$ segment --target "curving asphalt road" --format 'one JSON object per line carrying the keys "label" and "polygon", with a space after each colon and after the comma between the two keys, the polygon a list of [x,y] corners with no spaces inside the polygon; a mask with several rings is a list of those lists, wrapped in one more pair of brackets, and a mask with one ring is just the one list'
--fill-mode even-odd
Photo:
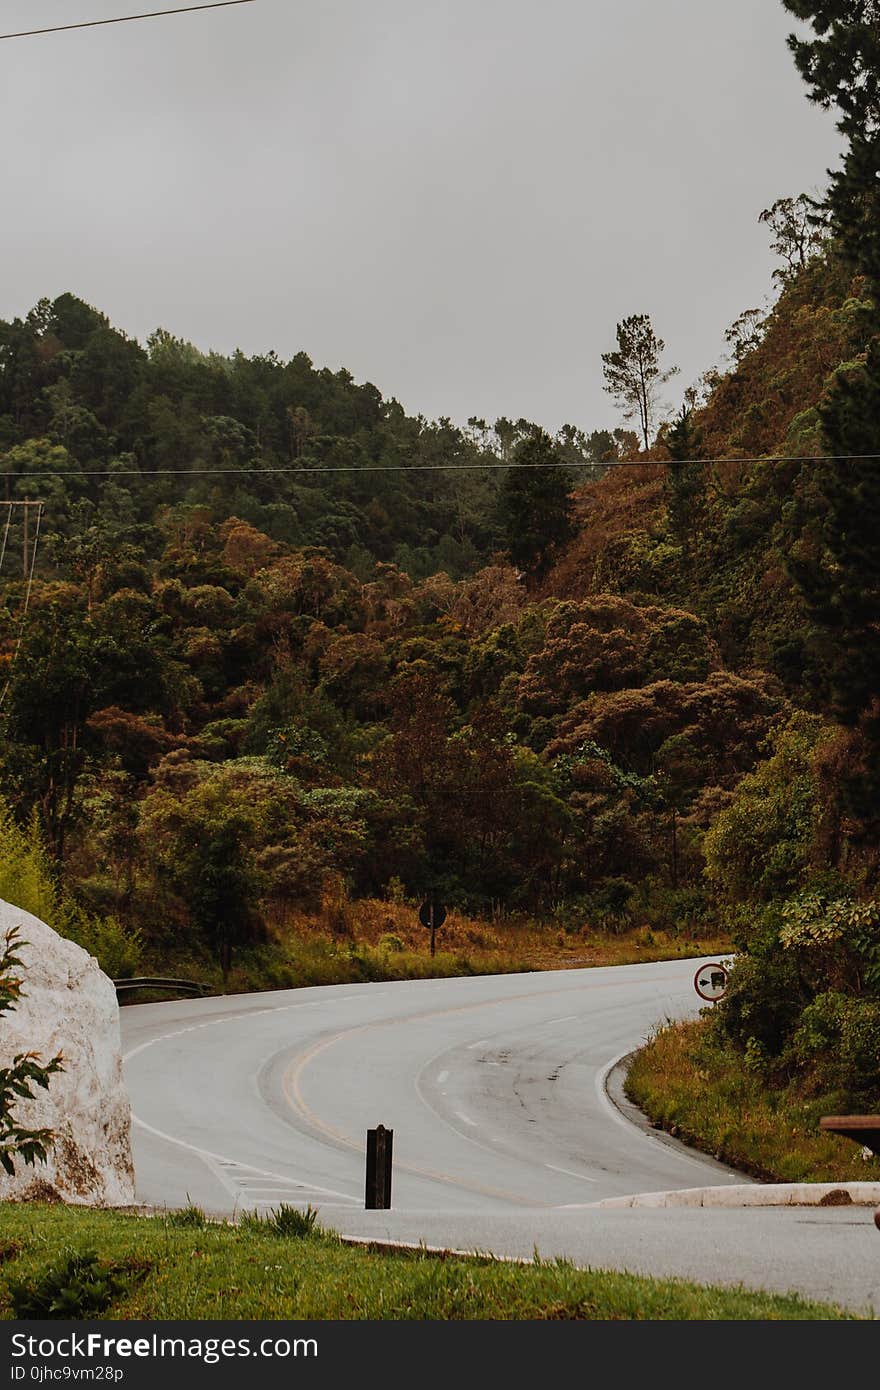
{"label": "curving asphalt road", "polygon": [[[135,1115],[134,1140],[139,1199],[154,1206],[196,1203],[216,1214],[296,1202],[319,1207],[321,1223],[353,1236],[474,1249],[522,1258],[560,1255],[588,1264],[803,1292],[859,1308],[880,1307],[880,1243],[868,1209],[612,1210],[594,1207],[600,1200],[640,1192],[742,1183],[742,1176],[630,1122],[609,1099],[605,1082],[616,1061],[641,1043],[659,1021],[695,1013],[700,1003],[692,987],[696,960],[577,971],[332,987],[125,1007],[122,1012],[126,1078]],[[365,1133],[379,1122],[394,1130],[393,1210],[363,1211]]]}

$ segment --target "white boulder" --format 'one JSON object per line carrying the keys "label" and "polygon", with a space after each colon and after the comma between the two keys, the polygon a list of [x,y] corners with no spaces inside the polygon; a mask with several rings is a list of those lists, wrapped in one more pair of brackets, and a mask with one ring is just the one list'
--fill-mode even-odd
{"label": "white boulder", "polygon": [[14,927],[20,930],[15,952],[22,964],[13,971],[22,981],[22,994],[13,1009],[0,1014],[0,1066],[8,1066],[16,1054],[36,1051],[44,1062],[61,1052],[64,1070],[50,1077],[48,1091],[34,1086],[35,1099],[17,1102],[14,1113],[19,1123],[29,1128],[50,1128],[55,1137],[47,1162],[28,1166],[16,1158],[14,1178],[0,1168],[0,1200],[60,1199],[68,1203],[101,1206],[131,1205],[134,1201],[134,1174],[130,1140],[130,1106],[122,1075],[119,1011],[114,985],[84,949],[62,937],[37,918],[0,900],[0,944]]}

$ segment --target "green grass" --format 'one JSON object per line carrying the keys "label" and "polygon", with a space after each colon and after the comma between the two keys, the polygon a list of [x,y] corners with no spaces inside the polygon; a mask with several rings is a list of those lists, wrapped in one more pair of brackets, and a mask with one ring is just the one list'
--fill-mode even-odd
{"label": "green grass", "polygon": [[770,1295],[739,1288],[724,1289],[597,1270],[579,1270],[562,1261],[515,1264],[492,1259],[431,1255],[424,1251],[393,1252],[346,1245],[307,1217],[296,1222],[282,1209],[265,1221],[251,1219],[239,1227],[210,1223],[199,1225],[192,1214],[184,1226],[167,1216],[143,1216],[51,1206],[0,1205],[0,1318],[14,1319],[18,1308],[61,1291],[66,1309],[78,1306],[77,1270],[88,1269],[89,1286],[81,1306],[91,1308],[103,1289],[106,1301],[99,1315],[108,1319],[365,1320],[822,1320],[854,1317],[843,1310],[790,1295]]}
{"label": "green grass", "polygon": [[706,1020],[669,1024],[635,1055],[625,1083],[626,1094],[648,1117],[686,1142],[762,1180],[778,1182],[880,1182],[880,1158],[863,1158],[861,1147],[851,1141],[819,1130],[819,1117],[848,1108],[839,1094],[805,1094],[796,1084],[784,1089],[773,1089],[759,1072],[750,1071],[741,1055],[716,1043]]}

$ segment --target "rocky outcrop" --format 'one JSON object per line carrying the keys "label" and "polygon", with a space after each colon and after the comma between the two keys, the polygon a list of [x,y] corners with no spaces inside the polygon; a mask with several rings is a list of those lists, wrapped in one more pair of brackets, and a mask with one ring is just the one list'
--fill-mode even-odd
{"label": "rocky outcrop", "polygon": [[63,1071],[51,1077],[48,1092],[36,1087],[35,1100],[18,1102],[15,1113],[20,1123],[30,1128],[49,1127],[56,1137],[47,1163],[29,1167],[17,1160],[14,1178],[0,1170],[0,1200],[59,1199],[73,1204],[118,1206],[134,1203],[134,1175],[130,1141],[130,1107],[122,1076],[119,1012],[114,986],[93,957],[30,914],[0,900],[0,942],[14,927],[20,931],[16,952],[23,964],[14,971],[22,980],[22,995],[13,1009],[0,1015],[0,1065],[8,1065],[16,1054],[34,1051],[45,1061],[60,1052],[63,1056]]}

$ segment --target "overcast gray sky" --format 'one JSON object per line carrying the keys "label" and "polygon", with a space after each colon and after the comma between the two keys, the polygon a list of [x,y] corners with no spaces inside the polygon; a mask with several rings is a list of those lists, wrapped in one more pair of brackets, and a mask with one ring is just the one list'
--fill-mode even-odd
{"label": "overcast gray sky", "polygon": [[[565,421],[589,429],[622,422],[602,387],[600,353],[613,348],[615,323],[629,313],[648,312],[682,374],[668,388],[676,405],[685,386],[722,357],[726,326],[770,291],[773,261],[758,213],[777,197],[821,187],[841,147],[832,116],[809,105],[784,40],[793,23],[778,0],[261,0],[240,7],[0,43],[4,211],[0,224],[0,318],[24,314],[39,298],[70,290],[106,311],[115,325],[142,341],[159,324],[207,349],[309,354],[318,366],[343,367],[429,418],[524,416],[554,430]],[[0,0],[0,32],[170,7],[182,0]]]}

